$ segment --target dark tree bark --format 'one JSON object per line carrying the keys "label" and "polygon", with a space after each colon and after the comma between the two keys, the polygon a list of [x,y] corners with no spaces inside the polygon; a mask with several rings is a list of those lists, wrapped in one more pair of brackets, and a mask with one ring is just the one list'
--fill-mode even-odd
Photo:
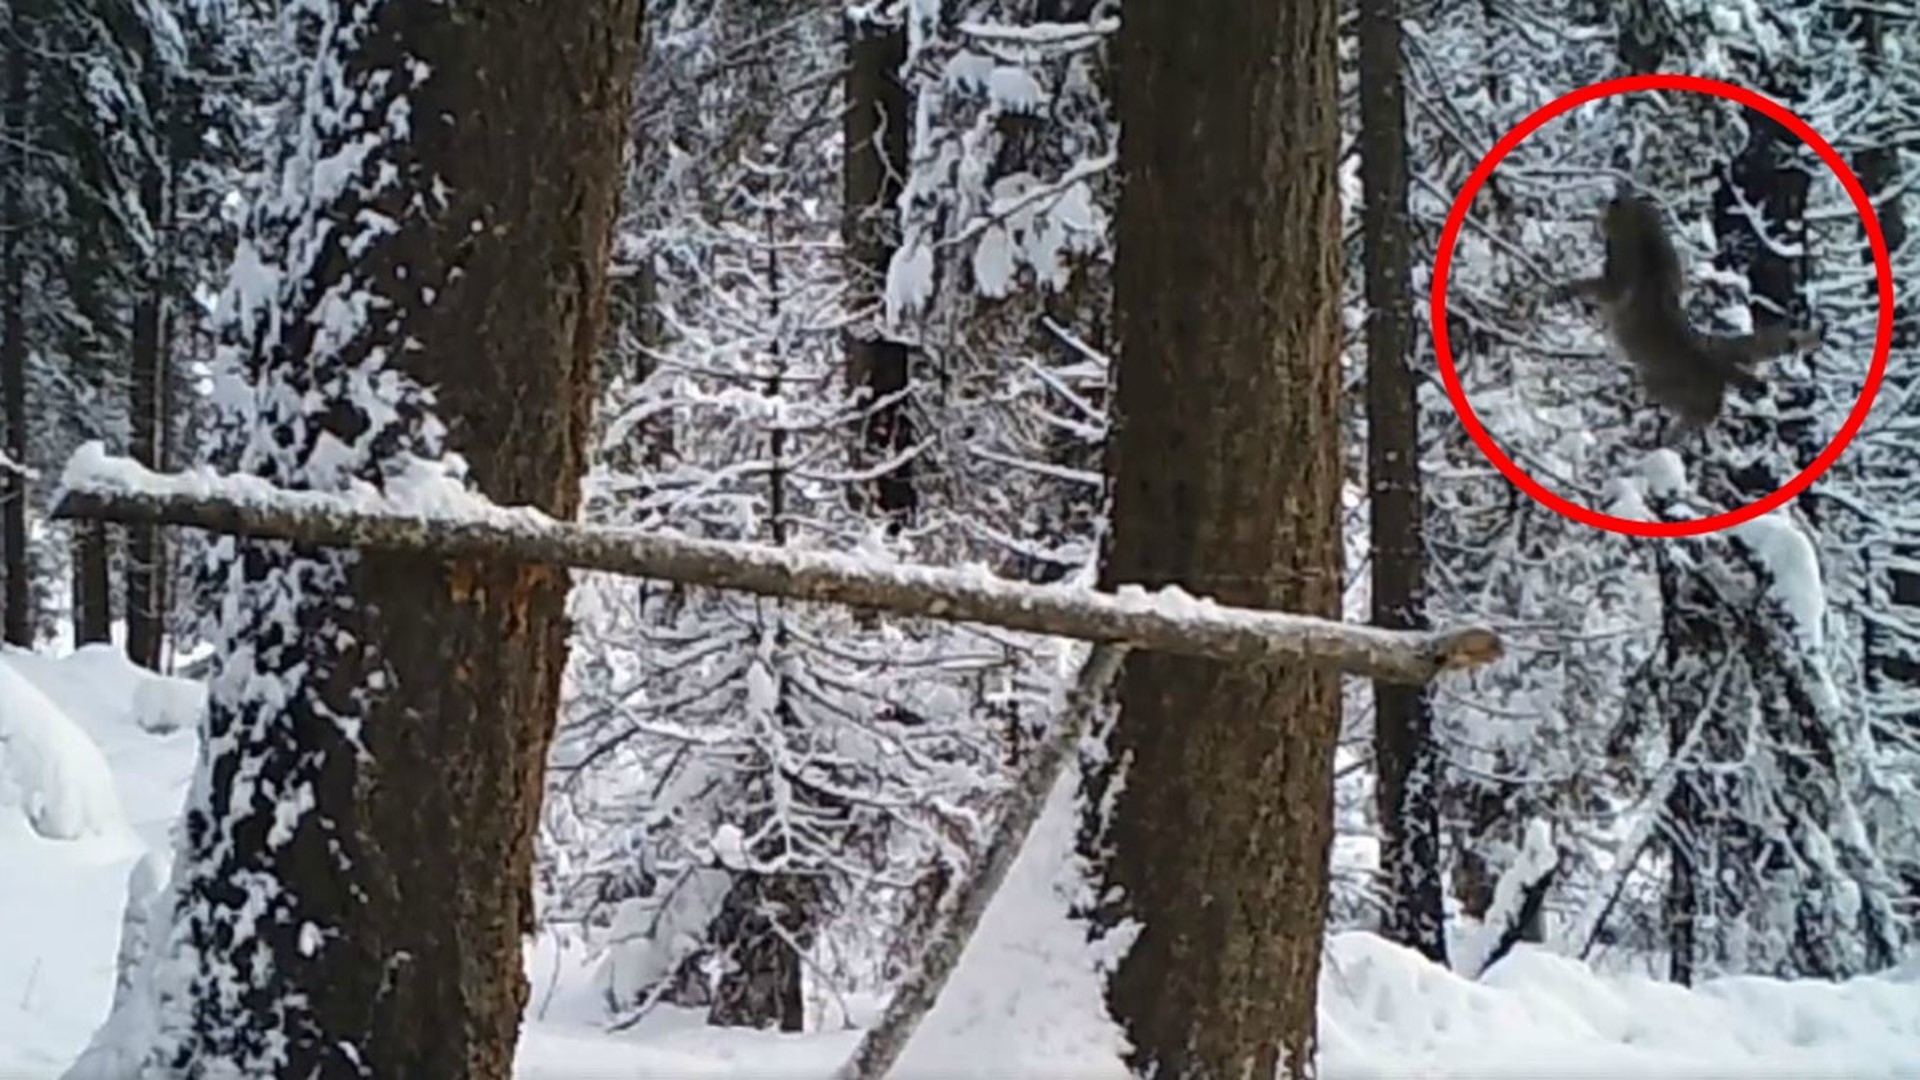
{"label": "dark tree bark", "polygon": [[[914,433],[906,398],[909,386],[911,353],[908,344],[885,333],[881,299],[897,238],[897,203],[908,168],[911,100],[899,74],[907,53],[905,21],[849,17],[846,26],[848,64],[845,77],[843,225],[855,311],[867,307],[875,313],[847,335],[847,366],[849,385],[866,391],[867,412],[862,429],[863,451],[873,463],[887,462],[913,445]],[[875,477],[869,497],[895,528],[908,521],[919,503],[911,462],[903,462]]]}
{"label": "dark tree bark", "polygon": [[[205,731],[207,755],[188,813],[177,885],[178,990],[162,995],[158,1071],[255,1075],[508,1078],[525,1000],[521,936],[532,931],[531,853],[566,649],[564,570],[497,559],[339,553],[253,540],[233,548],[222,664],[239,677],[216,680]],[[419,459],[458,453],[480,494],[565,519],[576,513],[605,301],[606,276],[641,3],[604,0],[566,6],[451,2],[341,4],[324,27],[305,23],[333,77],[315,81],[281,160],[289,181],[259,207],[251,232],[281,273],[265,306],[248,309],[255,416],[239,459],[251,472],[290,486],[337,489],[349,475],[379,486]],[[351,174],[305,171],[317,158]]]}
{"label": "dark tree bark", "polygon": [[[164,468],[165,408],[170,362],[170,334],[167,308],[170,286],[164,267],[164,242],[144,259],[138,287],[141,291],[133,312],[129,417],[130,456],[150,468]],[[166,609],[164,547],[160,531],[154,526],[136,526],[128,530],[126,556],[126,650],[132,662],[156,671],[159,667]],[[170,232],[170,208],[166,181],[159,171],[164,162],[156,162],[141,183],[141,199],[148,218],[161,236]]]}
{"label": "dark tree bark", "polygon": [[[1116,309],[1118,365],[1112,548],[1103,578],[1109,583],[1173,584],[1230,603],[1329,614],[1340,610],[1339,267],[1335,2],[1242,0],[1212,6],[1204,19],[1179,0],[1130,2],[1116,45],[1122,191],[1117,222]],[[1138,919],[1144,929],[1111,979],[1110,1004],[1132,1038],[1134,1067],[1164,1077],[1308,1076],[1313,1069],[1316,997],[1331,834],[1331,758],[1341,712],[1338,679],[1296,668],[1232,665],[1137,654],[1124,674],[1110,757],[1126,769],[1108,828],[1107,884],[1118,897],[1101,916]]]}
{"label": "dark tree bark", "polygon": [[111,602],[109,568],[109,545],[107,531],[103,521],[77,522],[73,528],[72,558],[73,564],[73,626],[76,644],[82,645],[109,642],[111,638]]}
{"label": "dark tree bark", "polygon": [[[1419,472],[1417,378],[1411,367],[1415,338],[1411,311],[1410,236],[1402,45],[1398,0],[1362,0],[1359,12],[1359,75],[1367,315],[1367,393],[1372,609],[1376,625],[1413,629],[1425,628],[1423,507]],[[1446,963],[1445,919],[1439,860],[1438,777],[1431,739],[1431,707],[1425,688],[1376,683],[1374,735],[1382,870],[1391,898],[1383,933],[1439,963]]]}
{"label": "dark tree bark", "polygon": [[26,522],[28,476],[23,468],[27,460],[26,355],[24,241],[28,227],[23,187],[28,171],[28,47],[18,11],[7,19],[4,104],[0,108],[0,130],[6,140],[0,149],[0,251],[0,428],[5,432],[0,454],[20,468],[0,468],[0,556],[3,560],[4,599],[0,601],[0,634],[8,644],[27,648],[33,643],[34,611]]}
{"label": "dark tree bark", "polygon": [[[1710,877],[1703,883],[1696,861],[1703,853],[1703,840],[1711,826],[1706,819],[1714,784],[1700,764],[1718,718],[1708,714],[1714,700],[1698,678],[1683,681],[1661,700],[1667,726],[1667,750],[1678,777],[1663,808],[1671,824],[1665,832],[1669,876],[1661,910],[1669,961],[1668,978],[1679,985],[1691,985],[1696,972],[1700,942],[1697,922],[1704,892],[1715,887]],[[1663,606],[1664,639],[1660,647],[1666,670],[1673,671],[1690,656],[1718,658],[1726,650],[1715,629],[1724,613],[1713,610],[1683,566],[1663,548],[1657,550],[1656,561]]]}

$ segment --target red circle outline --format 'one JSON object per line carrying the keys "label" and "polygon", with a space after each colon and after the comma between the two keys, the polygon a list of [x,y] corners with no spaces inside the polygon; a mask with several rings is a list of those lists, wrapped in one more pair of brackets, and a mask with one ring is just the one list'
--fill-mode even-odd
{"label": "red circle outline", "polygon": [[[1752,90],[1714,79],[1678,74],[1647,74],[1606,80],[1566,94],[1533,112],[1497,142],[1472,172],[1449,212],[1434,263],[1430,302],[1431,333],[1445,389],[1466,431],[1493,465],[1537,502],[1574,521],[1608,531],[1651,538],[1696,536],[1739,525],[1780,507],[1804,491],[1835,463],[1866,421],[1884,376],[1890,351],[1894,301],[1889,251],[1868,195],[1840,155],[1820,135],[1788,109]],[[1781,488],[1743,508],[1689,521],[1645,521],[1615,517],[1573,503],[1539,485],[1500,450],[1473,412],[1457,377],[1446,329],[1446,289],[1453,250],[1473,197],[1505,156],[1548,121],[1596,99],[1644,90],[1681,90],[1735,101],[1775,120],[1813,148],[1840,181],[1860,214],[1874,256],[1880,309],[1874,355],[1861,396],[1840,431],[1815,460]]]}

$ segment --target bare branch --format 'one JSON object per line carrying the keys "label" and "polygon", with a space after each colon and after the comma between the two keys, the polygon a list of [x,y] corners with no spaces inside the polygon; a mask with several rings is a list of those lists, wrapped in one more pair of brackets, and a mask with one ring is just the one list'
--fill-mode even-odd
{"label": "bare branch", "polygon": [[1221,606],[1174,589],[1123,588],[1117,593],[1011,582],[981,570],[940,569],[863,560],[844,555],[644,533],[633,529],[559,522],[530,509],[502,509],[468,493],[434,490],[432,507],[364,491],[343,494],[280,490],[256,477],[152,473],[128,459],[110,458],[94,443],[77,451],[67,468],[54,516],[195,527],[219,533],[434,557],[558,565],[941,620],[987,624],[1009,629],[1237,662],[1275,662],[1338,670],[1374,680],[1419,684],[1446,670],[1479,666],[1501,654],[1500,638],[1482,626],[1442,631],[1395,631],[1315,617]]}

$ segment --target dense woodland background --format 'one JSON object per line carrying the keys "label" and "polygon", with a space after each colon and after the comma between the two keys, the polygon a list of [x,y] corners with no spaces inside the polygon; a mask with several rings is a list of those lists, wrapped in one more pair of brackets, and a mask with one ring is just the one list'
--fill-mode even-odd
{"label": "dense woodland background", "polygon": [[[1846,455],[1787,509],[1724,534],[1639,541],[1566,521],[1515,490],[1469,441],[1446,400],[1428,340],[1425,297],[1441,224],[1463,180],[1494,142],[1551,99],[1601,78],[1683,70],[1751,86],[1791,108],[1838,148],[1873,197],[1898,286],[1919,276],[1910,181],[1920,173],[1920,14],[1853,0],[1365,0],[1226,5],[1204,17],[1177,0],[611,0],[440,27],[393,4],[266,0],[13,0],[0,11],[0,515],[5,641],[43,651],[111,639],[155,669],[216,680],[210,738],[225,749],[287,736],[260,782],[351,796],[314,718],[519,708],[526,728],[389,744],[395,776],[548,752],[539,818],[500,826],[450,877],[496,876],[534,839],[531,897],[474,901],[502,951],[534,922],[600,949],[609,1016],[626,1023],[661,1004],[703,1007],[713,1024],[808,1029],[845,1022],[845,999],[886,990],[913,964],[938,898],[968,871],[1009,779],[1050,723],[1078,653],[1055,640],[602,575],[532,581],[490,567],[423,580],[193,533],[56,521],[48,514],[63,461],[89,439],[159,468],[242,468],[296,488],[395,473],[382,462],[453,448],[488,494],[590,521],[892,560],[984,568],[1036,584],[1177,584],[1227,602],[1415,627],[1484,622],[1505,638],[1501,662],[1424,689],[1136,655],[1104,751],[1088,758],[1088,933],[1132,940],[1110,1000],[1143,1058],[1197,1074],[1233,1060],[1234,1024],[1270,1029],[1291,1067],[1309,1043],[1319,933],[1369,927],[1474,975],[1518,941],[1682,982],[1733,972],[1833,979],[1890,966],[1920,919],[1920,329],[1910,290],[1897,287],[1891,356],[1876,407]],[[1454,256],[1448,330],[1465,390],[1517,463],[1571,501],[1672,521],[1746,505],[1789,480],[1835,436],[1872,358],[1875,276],[1861,223],[1838,180],[1792,135],[1724,100],[1665,93],[1609,97],[1575,110],[1519,146],[1474,201]],[[1819,322],[1827,343],[1777,363],[1719,424],[1670,444],[1588,312],[1547,300],[1553,285],[1600,263],[1594,221],[1618,182],[1653,192],[1689,264],[1690,312],[1702,325],[1737,330],[1778,320]],[[397,703],[367,705],[344,672],[436,671],[445,647],[490,659]],[[434,623],[435,605],[514,596],[407,656],[354,651]],[[428,127],[435,116],[487,116],[485,127],[393,156],[396,180],[364,132]],[[239,651],[256,675],[337,678],[291,718],[234,674]],[[407,939],[432,905],[401,890],[368,939]],[[1273,952],[1200,965],[1192,942],[1271,937]],[[1219,929],[1191,896],[1218,890],[1267,913]],[[208,904],[243,873],[312,873],[311,865],[206,864]],[[471,199],[413,183],[432,169],[490,177]],[[355,614],[320,600],[348,586],[407,613]],[[377,298],[448,289],[447,314]],[[520,98],[541,62],[583,74]],[[233,600],[236,573],[293,612]],[[197,792],[195,807],[245,815],[245,797]],[[1166,348],[1117,376],[1125,340]],[[603,265],[592,216],[619,204]],[[414,231],[407,207],[438,206],[442,224]],[[388,983],[350,958],[331,977]],[[382,365],[427,343],[392,386]]]}

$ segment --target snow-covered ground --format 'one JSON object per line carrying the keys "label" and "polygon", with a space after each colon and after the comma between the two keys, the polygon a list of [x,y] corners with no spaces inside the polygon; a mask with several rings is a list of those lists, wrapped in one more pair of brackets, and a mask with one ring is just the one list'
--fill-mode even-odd
{"label": "snow-covered ground", "polygon": [[[1729,978],[1690,991],[1642,979],[1597,975],[1580,964],[1538,951],[1520,951],[1472,983],[1368,934],[1342,934],[1332,940],[1322,985],[1323,1075],[1335,1080],[1403,1078],[1770,1077],[1808,1079],[1920,1077],[1920,964],[1842,985]],[[197,687],[144,674],[103,647],[59,659],[0,652],[0,1078],[55,1078],[84,1044],[112,998],[114,956],[129,872],[144,852],[165,848],[193,765]],[[1122,1078],[1116,1030],[1099,1013],[1097,980],[1060,894],[1072,823],[1064,798],[1056,798],[943,999],[897,1071],[897,1076]],[[798,1036],[711,1030],[684,1013],[662,1010],[633,1031],[606,1034],[593,992],[590,957],[545,938],[528,951],[534,989],[518,1072],[527,1078],[825,1077],[849,1052],[858,1033],[846,1029]]]}

